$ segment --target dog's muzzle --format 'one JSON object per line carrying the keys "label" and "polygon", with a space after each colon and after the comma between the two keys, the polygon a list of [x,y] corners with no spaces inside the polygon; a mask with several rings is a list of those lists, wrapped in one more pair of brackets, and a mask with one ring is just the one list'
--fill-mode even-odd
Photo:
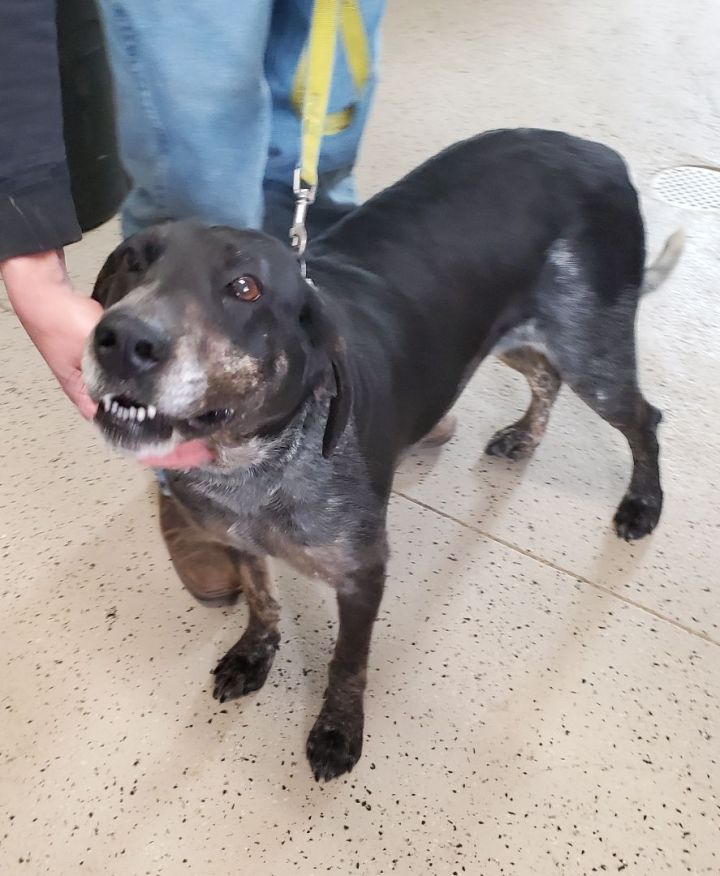
{"label": "dog's muzzle", "polygon": [[182,418],[163,411],[162,399],[156,398],[158,381],[171,358],[171,342],[161,331],[133,315],[118,310],[108,312],[97,326],[86,351],[83,368],[88,391],[98,405],[95,421],[107,439],[114,445],[135,451],[192,438],[204,437],[229,421],[235,412],[228,408],[207,409]]}

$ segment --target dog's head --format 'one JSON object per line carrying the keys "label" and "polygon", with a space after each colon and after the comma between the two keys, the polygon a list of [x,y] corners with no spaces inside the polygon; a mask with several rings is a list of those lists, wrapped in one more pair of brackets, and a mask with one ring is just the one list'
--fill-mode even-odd
{"label": "dog's head", "polygon": [[241,447],[254,438],[277,434],[313,393],[331,395],[323,446],[325,456],[333,451],[347,423],[351,406],[342,342],[316,290],[304,280],[291,250],[263,233],[182,222],[162,225],[129,238],[110,255],[98,276],[93,295],[107,310],[87,343],[82,370],[89,394],[99,404],[96,422],[111,443],[142,456],[168,451],[181,441],[202,437],[214,449]]}

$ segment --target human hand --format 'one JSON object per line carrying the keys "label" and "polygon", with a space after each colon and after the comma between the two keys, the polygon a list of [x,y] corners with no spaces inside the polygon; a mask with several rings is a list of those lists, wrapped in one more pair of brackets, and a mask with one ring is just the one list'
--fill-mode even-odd
{"label": "human hand", "polygon": [[[78,293],[72,285],[61,253],[52,251],[33,255],[13,258],[0,263],[0,270],[7,289],[9,299],[21,323],[68,397],[86,419],[92,420],[98,407],[87,394],[82,375],[81,364],[84,347],[87,339],[102,315],[103,309],[99,303]],[[201,441],[190,441],[182,444],[164,456],[144,458],[141,464],[159,468],[191,468],[211,461],[213,455]]]}
{"label": "human hand", "polygon": [[72,286],[61,254],[53,251],[27,256],[17,257],[3,262],[0,267],[10,301],[21,323],[67,395],[86,419],[93,419],[97,406],[86,393],[81,370],[81,362],[85,341],[102,315],[102,307],[98,302],[80,295]]}

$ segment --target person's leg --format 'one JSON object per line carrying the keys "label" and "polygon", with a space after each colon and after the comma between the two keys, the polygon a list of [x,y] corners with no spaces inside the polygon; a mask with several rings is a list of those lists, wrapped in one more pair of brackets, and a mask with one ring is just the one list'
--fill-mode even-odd
{"label": "person's leg", "polygon": [[122,160],[133,184],[123,209],[123,229],[126,236],[161,220],[194,217],[208,223],[258,227],[263,219],[262,181],[267,159],[271,122],[271,97],[263,66],[273,4],[272,0],[215,0],[211,3],[180,3],[175,0],[100,0],[116,92],[119,140]]}
{"label": "person's leg", "polygon": [[[301,129],[300,118],[292,105],[291,96],[296,69],[307,40],[313,0],[276,0],[274,9],[266,59],[266,71],[273,98],[272,128],[265,182],[266,209],[264,228],[281,239],[287,239],[293,208],[292,176],[299,159]],[[341,39],[338,34],[335,69],[328,112],[338,114],[347,109],[348,124],[336,133],[327,134],[322,143],[319,167],[320,176],[316,203],[309,209],[308,226],[311,237],[320,233],[352,209],[357,202],[352,173],[375,86],[380,24],[386,0],[360,0],[360,9],[368,39],[371,61],[370,76],[361,94],[356,92]]]}
{"label": "person's leg", "polygon": [[[170,0],[99,0],[115,87],[118,136],[121,159],[133,185],[122,209],[123,234],[127,236],[165,219],[196,218],[208,224],[227,224],[239,227],[260,227],[263,213],[262,182],[267,159],[271,119],[271,98],[263,64],[274,0],[215,0],[211,3]],[[205,602],[232,599],[239,589],[238,574],[223,548],[203,540],[176,514],[161,471],[155,471],[160,487],[161,528],[180,578],[194,595]]]}

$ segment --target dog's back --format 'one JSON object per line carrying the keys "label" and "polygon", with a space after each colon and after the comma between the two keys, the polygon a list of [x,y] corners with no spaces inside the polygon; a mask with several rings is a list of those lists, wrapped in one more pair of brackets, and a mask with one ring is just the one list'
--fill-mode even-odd
{"label": "dog's back", "polygon": [[[358,366],[360,383],[369,383],[368,395],[385,398],[383,420],[394,419],[393,429],[383,428],[407,445],[424,435],[451,404],[459,386],[503,335],[537,315],[539,294],[554,294],[542,281],[553,247],[563,240],[582,263],[592,294],[609,304],[624,294],[635,301],[642,282],[645,256],[644,231],[636,193],[621,157],[609,148],[562,133],[536,130],[506,130],[487,133],[450,147],[365,204],[310,248],[310,274],[333,293],[350,347],[367,351]],[[371,434],[378,425],[367,420]]]}

